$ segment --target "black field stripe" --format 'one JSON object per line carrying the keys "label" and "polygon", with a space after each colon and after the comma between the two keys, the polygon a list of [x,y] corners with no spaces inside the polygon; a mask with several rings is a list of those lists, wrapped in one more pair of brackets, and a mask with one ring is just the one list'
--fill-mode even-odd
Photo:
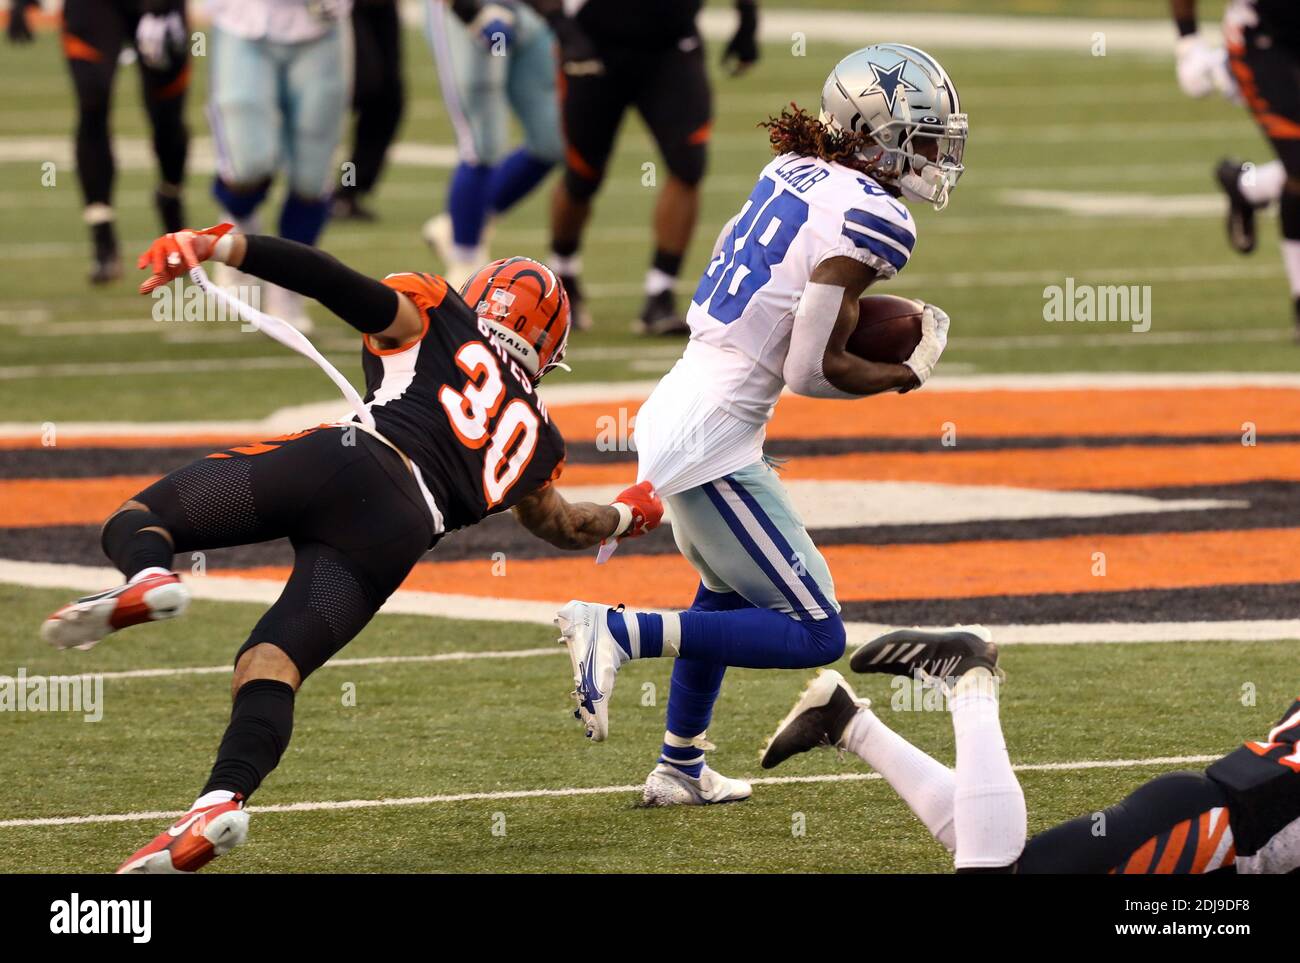
{"label": "black field stripe", "polygon": [[[1207,498],[1248,503],[1245,507],[1198,511],[1156,512],[1088,518],[1057,518],[978,521],[941,524],[887,525],[811,530],[812,540],[821,547],[848,545],[938,544],[992,540],[1024,541],[1075,536],[1131,535],[1285,528],[1300,525],[1300,482],[1263,482],[1238,485],[1173,488],[1129,492],[1161,498]],[[430,561],[448,561],[491,557],[494,552],[504,552],[509,559],[530,559],[569,556],[528,533],[508,514],[499,514],[442,538]],[[0,528],[0,557],[36,561],[86,563],[100,560],[98,525]],[[620,549],[621,556],[676,554],[670,524],[648,535],[625,543]],[[278,554],[251,545],[235,565],[280,564]],[[121,473],[134,474],[130,467],[122,467]],[[171,466],[187,461],[180,457]]]}
{"label": "black field stripe", "polygon": [[971,598],[842,602],[841,616],[847,620],[903,626],[972,623],[1041,625],[1055,623],[1075,623],[1254,620],[1259,619],[1295,619],[1300,611],[1300,582],[1263,585],[1255,584],[1113,592],[1007,595]]}
{"label": "black field stripe", "polygon": [[[869,436],[848,438],[770,439],[765,444],[766,453],[779,459],[865,453],[922,453],[937,452],[1043,450],[1069,447],[1104,448],[1123,446],[1173,447],[1211,444],[1240,445],[1239,435],[1162,436],[1100,436],[1011,438],[1007,437],[965,438],[959,435],[956,447],[945,447],[938,438],[890,438]],[[35,478],[72,478],[119,474],[161,474],[218,449],[211,446],[177,446],[131,448],[115,447],[63,447],[6,450],[0,453],[0,479]],[[568,438],[568,462],[576,464],[635,463],[636,451],[598,449],[593,439]],[[1259,444],[1300,442],[1300,434],[1282,434],[1259,437]],[[258,440],[248,437],[242,443]]]}

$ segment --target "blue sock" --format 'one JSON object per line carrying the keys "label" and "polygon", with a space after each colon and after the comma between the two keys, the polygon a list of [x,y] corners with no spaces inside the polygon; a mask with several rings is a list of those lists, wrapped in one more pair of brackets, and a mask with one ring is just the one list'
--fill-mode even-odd
{"label": "blue sock", "polygon": [[688,611],[680,613],[680,658],[731,666],[754,668],[808,668],[826,665],[843,656],[845,645],[845,626],[837,614],[818,620],[800,620],[775,610],[763,608],[747,608],[742,610],[714,612]]}
{"label": "blue sock", "polygon": [[507,210],[532,191],[546,176],[553,166],[553,162],[541,160],[522,147],[509,155],[493,170],[489,189],[490,209],[493,213],[500,213]]}
{"label": "blue sock", "polygon": [[329,214],[329,205],[327,200],[323,198],[307,200],[291,192],[286,198],[280,215],[279,232],[281,237],[309,245],[315,245],[323,229]]}
{"label": "blue sock", "polygon": [[214,178],[212,192],[214,197],[225,211],[234,217],[241,220],[248,218],[267,196],[270,182],[266,181],[253,191],[245,193],[236,193],[221,178]]}
{"label": "blue sock", "polygon": [[447,206],[452,220],[454,244],[471,249],[479,244],[489,207],[490,185],[494,169],[489,165],[473,165],[463,162],[456,167],[451,179]]}
{"label": "blue sock", "polygon": [[612,607],[607,613],[607,626],[620,646],[632,658],[657,658],[662,656],[663,640],[663,617],[659,614],[639,612],[628,612]]}
{"label": "blue sock", "polygon": [[715,703],[719,695],[726,666],[679,658],[674,664],[667,708],[666,734],[659,759],[698,779],[704,764],[702,750],[688,743],[707,730]]}

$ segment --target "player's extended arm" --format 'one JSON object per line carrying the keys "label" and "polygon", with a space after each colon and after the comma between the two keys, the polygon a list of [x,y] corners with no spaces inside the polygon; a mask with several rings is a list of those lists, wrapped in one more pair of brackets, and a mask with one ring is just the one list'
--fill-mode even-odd
{"label": "player's extended arm", "polygon": [[625,490],[609,506],[587,502],[569,503],[550,483],[531,493],[513,507],[515,516],[531,533],[557,547],[568,550],[583,550],[612,537],[623,538],[637,537],[656,527],[662,519],[663,505],[648,482],[642,482]]}
{"label": "player's extended arm", "polygon": [[1179,36],[1176,45],[1176,76],[1181,89],[1188,97],[1201,98],[1215,91],[1231,97],[1235,90],[1235,82],[1228,68],[1224,49],[1211,47],[1197,32],[1197,0],[1171,0],[1171,11]]}
{"label": "player's extended arm", "polygon": [[186,272],[189,267],[206,260],[217,260],[319,302],[356,329],[375,338],[382,348],[398,347],[416,340],[424,329],[424,320],[415,302],[379,281],[351,269],[332,256],[313,247],[276,237],[230,233],[230,225],[219,225],[199,232],[187,230],[159,237],[138,260],[138,266],[153,273],[139,288],[145,294]]}
{"label": "player's extended arm", "polygon": [[847,350],[847,341],[858,324],[858,301],[862,293],[877,277],[874,269],[852,258],[838,256],[825,259],[814,269],[796,310],[789,349],[783,370],[784,379],[793,392],[810,397],[841,398],[863,397],[893,390],[904,391],[919,387],[923,379],[908,365],[874,362],[858,357]]}

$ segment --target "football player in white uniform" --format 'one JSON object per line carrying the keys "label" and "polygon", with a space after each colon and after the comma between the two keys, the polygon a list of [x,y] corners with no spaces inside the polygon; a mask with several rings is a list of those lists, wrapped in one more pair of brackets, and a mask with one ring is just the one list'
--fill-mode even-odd
{"label": "football player in white uniform", "polygon": [[917,228],[902,199],[944,207],[961,173],[968,124],[951,78],[934,58],[913,47],[888,42],[860,49],[839,62],[824,84],[819,118],[795,108],[767,122],[775,154],[738,213],[722,230],[687,315],[692,334],[683,356],[638,411],[635,430],[640,481],[651,481],[669,508],[677,546],[701,575],[697,596],[689,610],[662,615],[572,600],[556,619],[572,659],[578,715],[593,741],[607,738],[609,701],[619,667],[632,658],[676,657],[660,761],[647,780],[644,798],[651,805],[716,803],[749,797],[749,784],[719,775],[704,762],[705,734],[726,667],[795,668],[828,664],[843,655],[845,635],[830,573],[763,452],[765,429],[783,387],[813,397],[849,399],[918,388],[927,380],[945,347],[949,318],[936,307],[925,305],[922,340],[904,364],[872,363],[845,350],[858,323],[858,300],[868,285],[894,277],[909,262]]}
{"label": "football player in white uniform", "polygon": [[[352,75],[349,19],[352,0],[208,0],[207,11],[211,18],[210,94],[207,113],[217,151],[217,172],[212,191],[226,215],[245,235],[262,233],[258,211],[278,171],[284,171],[288,187],[279,216],[278,234],[286,239],[314,246],[325,226],[335,182],[333,154],[339,143]],[[227,288],[259,287],[266,298],[265,308],[307,333],[312,325],[299,294],[222,267],[217,272],[218,283]]]}

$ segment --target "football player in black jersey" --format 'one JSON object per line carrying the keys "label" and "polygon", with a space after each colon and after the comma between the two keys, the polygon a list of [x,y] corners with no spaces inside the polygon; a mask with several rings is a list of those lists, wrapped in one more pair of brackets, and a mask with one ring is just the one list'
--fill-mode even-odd
{"label": "football player in black jersey", "polygon": [[244,803],[281,758],[291,736],[295,692],[304,680],[359,633],[419,560],[444,534],[509,508],[531,533],[563,549],[584,549],[609,538],[635,537],[659,524],[663,507],[647,483],[627,489],[611,504],[569,503],[553,488],[566,456],[563,440],[536,391],[536,383],[562,361],[571,320],[564,287],[545,265],[520,256],[492,263],[472,276],[458,295],[437,276],[405,272],[374,281],[312,247],[274,237],[238,235],[220,227],[169,234],[155,242],[138,264],[154,273],[140,288],[146,293],[207,259],[217,260],[318,301],[363,333],[366,404],[373,427],[357,418],[219,452],[172,472],[123,504],[103,525],[103,550],[128,579],[124,585],[71,603],[48,618],[41,633],[56,648],[89,648],[118,628],[178,616],[188,604],[188,591],[171,568],[174,553],[289,538],[296,559],[282,595],[264,614],[235,658],[232,715],[207,784],[185,816],[122,864],[118,872],[191,872],[242,842],[248,828]]}
{"label": "football player in black jersey", "polygon": [[1177,71],[1180,87],[1190,96],[1202,96],[1216,89],[1229,94],[1234,86],[1277,155],[1279,161],[1257,166],[1230,159],[1220,162],[1216,175],[1229,200],[1228,231],[1230,244],[1241,253],[1253,252],[1256,244],[1255,212],[1277,200],[1279,206],[1283,257],[1292,296],[1296,337],[1300,341],[1300,4],[1292,0],[1231,0],[1223,16],[1227,57],[1207,46],[1197,35],[1196,0],[1171,0],[1171,10],[1180,35],[1177,50]]}
{"label": "football player in black jersey", "polygon": [[[676,309],[673,289],[695,226],[711,128],[712,102],[703,46],[695,21],[703,0],[580,0],[563,5],[569,16],[550,19],[561,50],[561,114],[566,144],[564,177],[556,186],[551,208],[552,264],[566,285],[583,328],[588,326],[579,286],[581,242],[595,197],[602,183],[624,113],[634,106],[645,122],[667,168],[654,211],[654,253],[645,281],[646,299],[640,313],[641,331],[650,334],[683,334],[688,332]],[[735,74],[751,67],[758,59],[758,0],[735,0],[738,27],[722,58]]]}
{"label": "football player in black jersey", "polygon": [[1246,743],[1199,772],[1170,772],[1151,779],[1119,803],[1060,824],[1026,840],[1026,805],[1009,758],[998,715],[998,650],[983,627],[962,625],[950,630],[899,630],[858,648],[849,662],[853,671],[911,676],[942,688],[953,718],[957,762],[951,770],[891,730],[834,670],[824,670],[812,682],[771,738],[761,760],[770,769],[789,757],[824,745],[852,751],[879,772],[953,857],[958,872],[1169,874],[1240,873],[1288,873],[1300,868],[1300,700],[1295,701],[1263,741]]}

